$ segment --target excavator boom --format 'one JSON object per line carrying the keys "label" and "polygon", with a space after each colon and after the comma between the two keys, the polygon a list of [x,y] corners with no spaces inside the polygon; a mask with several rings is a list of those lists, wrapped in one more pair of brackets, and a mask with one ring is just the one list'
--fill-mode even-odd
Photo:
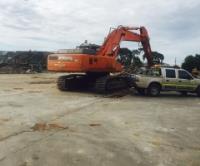
{"label": "excavator boom", "polygon": [[[148,33],[145,27],[127,27],[119,26],[118,28],[113,30],[107,37],[97,54],[103,56],[111,56],[116,57],[120,48],[120,42],[122,41],[126,41],[141,42],[149,66],[152,66],[153,62],[152,64],[151,46],[150,46]],[[133,31],[140,31],[138,32],[137,33]]]}

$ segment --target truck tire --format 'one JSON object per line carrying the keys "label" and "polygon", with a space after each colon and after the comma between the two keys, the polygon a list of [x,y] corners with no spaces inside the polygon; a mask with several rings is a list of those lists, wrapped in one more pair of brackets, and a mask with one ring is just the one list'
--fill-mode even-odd
{"label": "truck tire", "polygon": [[197,96],[200,97],[200,87],[198,87],[197,92]]}
{"label": "truck tire", "polygon": [[150,84],[147,90],[148,95],[154,97],[159,96],[161,88],[159,84],[155,83],[151,83],[153,84]]}

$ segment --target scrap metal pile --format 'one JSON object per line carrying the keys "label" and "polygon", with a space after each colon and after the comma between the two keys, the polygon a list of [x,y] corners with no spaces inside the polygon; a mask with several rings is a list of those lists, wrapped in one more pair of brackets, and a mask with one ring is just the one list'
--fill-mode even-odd
{"label": "scrap metal pile", "polygon": [[26,51],[8,52],[2,52],[4,51],[0,52],[0,73],[30,73],[41,72],[45,70],[46,70],[48,53],[49,54],[51,53],[49,52],[30,51]]}

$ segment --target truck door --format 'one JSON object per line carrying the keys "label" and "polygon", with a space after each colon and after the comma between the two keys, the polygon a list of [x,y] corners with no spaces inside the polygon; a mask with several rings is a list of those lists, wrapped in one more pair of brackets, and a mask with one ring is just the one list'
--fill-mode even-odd
{"label": "truck door", "polygon": [[175,69],[165,69],[165,73],[164,80],[162,84],[164,90],[176,90],[176,84],[177,82],[176,73]]}
{"label": "truck door", "polygon": [[193,77],[186,71],[184,70],[178,70],[178,74],[177,89],[179,91],[194,91],[196,87],[194,81]]}

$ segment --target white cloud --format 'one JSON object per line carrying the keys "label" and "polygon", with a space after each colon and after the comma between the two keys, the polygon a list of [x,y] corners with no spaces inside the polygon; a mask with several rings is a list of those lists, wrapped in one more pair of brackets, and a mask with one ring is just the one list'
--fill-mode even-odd
{"label": "white cloud", "polygon": [[200,49],[199,45],[200,41],[199,34],[200,36],[200,23],[198,18],[200,15],[200,2],[196,0],[180,1],[182,0],[170,0],[166,1],[162,0],[151,0],[147,1],[143,0],[139,1],[133,0],[103,0],[99,1],[89,0],[20,0],[1,0],[0,5],[1,9],[0,14],[0,49],[5,50],[26,50],[30,49],[41,50],[55,50],[61,48],[69,48],[74,47],[87,39],[91,42],[100,44],[108,32],[110,26],[114,27],[120,25],[131,25],[138,26],[142,25],[146,26],[150,33],[152,49],[165,54],[166,60],[168,62],[173,63],[176,56],[180,64],[186,54],[200,53]]}

